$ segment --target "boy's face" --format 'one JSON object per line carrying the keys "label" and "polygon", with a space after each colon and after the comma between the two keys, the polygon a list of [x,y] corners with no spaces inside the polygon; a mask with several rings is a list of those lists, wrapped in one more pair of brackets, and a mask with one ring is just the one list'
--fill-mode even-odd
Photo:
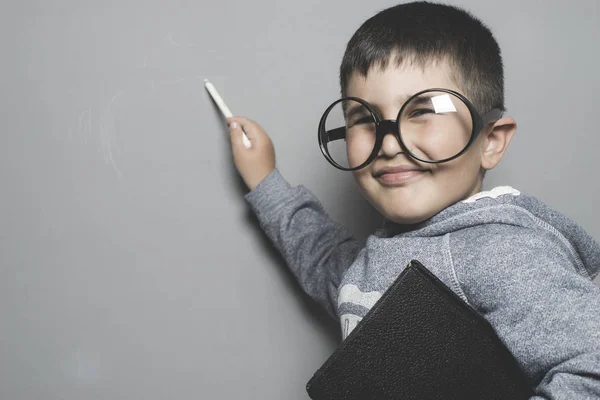
{"label": "boy's face", "polygon": [[[482,133],[466,152],[454,160],[438,164],[431,164],[420,162],[405,154],[393,134],[387,134],[377,157],[370,165],[352,172],[362,192],[372,205],[388,219],[400,224],[412,224],[424,221],[447,207],[480,191],[481,185],[481,173],[482,139],[486,136]],[[409,65],[398,68],[392,65],[383,70],[379,68],[372,68],[365,79],[355,72],[350,78],[347,89],[347,96],[358,97],[365,100],[378,109],[380,116],[384,119],[396,119],[401,106],[406,99],[419,91],[431,88],[444,88],[451,89],[466,95],[450,77],[448,64],[442,62],[429,65],[425,68],[415,65]],[[396,173],[381,174],[382,169],[400,166],[411,166],[421,170]]]}

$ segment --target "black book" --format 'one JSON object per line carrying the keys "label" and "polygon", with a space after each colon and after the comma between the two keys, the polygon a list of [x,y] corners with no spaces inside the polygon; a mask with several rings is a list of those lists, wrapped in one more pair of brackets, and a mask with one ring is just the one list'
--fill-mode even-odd
{"label": "black book", "polygon": [[488,322],[418,261],[413,260],[338,348],[315,373],[308,383],[306,388],[311,400],[368,400],[487,399],[508,399],[512,400],[527,399],[535,394],[514,357],[504,345]]}

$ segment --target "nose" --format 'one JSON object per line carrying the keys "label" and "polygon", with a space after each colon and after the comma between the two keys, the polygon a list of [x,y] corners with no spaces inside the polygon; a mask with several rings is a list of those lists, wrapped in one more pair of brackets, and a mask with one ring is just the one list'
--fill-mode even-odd
{"label": "nose", "polygon": [[397,127],[395,120],[385,120],[380,122],[378,129],[379,130],[378,134],[383,136],[381,148],[378,155],[382,156],[383,155],[387,157],[393,157],[403,151],[398,140],[396,132]]}

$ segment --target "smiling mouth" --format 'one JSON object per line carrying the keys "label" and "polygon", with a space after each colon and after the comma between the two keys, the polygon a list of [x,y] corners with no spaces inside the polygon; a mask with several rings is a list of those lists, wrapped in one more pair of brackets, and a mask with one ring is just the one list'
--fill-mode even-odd
{"label": "smiling mouth", "polygon": [[415,178],[422,176],[427,171],[423,170],[406,170],[402,171],[396,171],[384,172],[380,174],[375,175],[375,177],[378,181],[384,185],[397,185],[402,184],[406,182],[411,181]]}

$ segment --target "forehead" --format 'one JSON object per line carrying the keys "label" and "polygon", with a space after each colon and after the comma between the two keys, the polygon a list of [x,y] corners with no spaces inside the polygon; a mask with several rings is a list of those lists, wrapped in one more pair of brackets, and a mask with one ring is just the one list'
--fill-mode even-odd
{"label": "forehead", "polygon": [[447,62],[430,63],[423,67],[414,63],[402,65],[398,67],[391,63],[384,69],[373,67],[368,71],[367,76],[361,76],[356,70],[352,73],[347,86],[346,95],[361,98],[371,103],[381,105],[403,99],[405,100],[412,95],[423,90],[433,88],[445,88],[460,91],[452,76],[450,67]]}

